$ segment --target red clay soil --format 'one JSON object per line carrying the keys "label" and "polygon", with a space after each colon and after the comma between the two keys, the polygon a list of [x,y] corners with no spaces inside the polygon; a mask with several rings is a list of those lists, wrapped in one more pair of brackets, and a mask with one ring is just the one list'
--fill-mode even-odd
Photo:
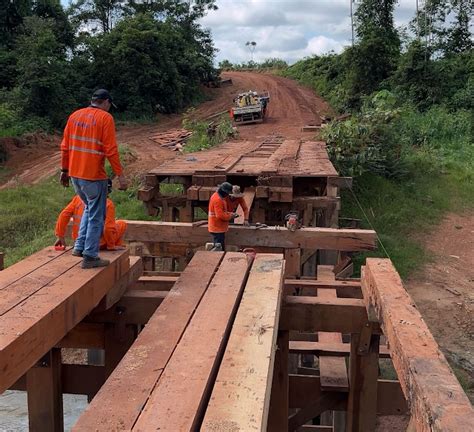
{"label": "red clay soil", "polygon": [[456,370],[472,403],[474,399],[474,214],[469,213],[459,215],[453,214],[447,215],[440,225],[434,229],[431,234],[424,237],[424,246],[433,256],[433,260],[413,275],[405,284],[432,333],[451,365]]}
{"label": "red clay soil", "polygon": [[[271,99],[269,104],[267,120],[262,124],[238,126],[240,140],[258,140],[270,134],[280,134],[288,138],[312,137],[310,133],[299,132],[304,124],[321,124],[320,115],[331,113],[329,105],[315,94],[311,89],[303,87],[292,80],[272,75],[248,72],[225,72],[222,77],[232,79],[233,85],[215,89],[204,89],[210,100],[197,106],[193,117],[204,119],[216,113],[229,110],[237,93],[251,89],[260,92],[269,91]],[[53,175],[58,171],[60,164],[59,145],[61,136],[57,135],[52,136],[38,135],[35,140],[21,147],[9,146],[10,157],[5,166],[7,170],[0,182],[5,184],[0,188],[24,184],[34,184]],[[137,156],[136,160],[128,164],[126,171],[129,176],[144,173],[176,155],[173,151],[160,147],[150,139],[151,135],[181,126],[183,115],[171,115],[158,117],[156,124],[148,125],[118,126],[117,131],[118,142],[129,147]],[[235,145],[235,151],[239,154],[239,146]]]}

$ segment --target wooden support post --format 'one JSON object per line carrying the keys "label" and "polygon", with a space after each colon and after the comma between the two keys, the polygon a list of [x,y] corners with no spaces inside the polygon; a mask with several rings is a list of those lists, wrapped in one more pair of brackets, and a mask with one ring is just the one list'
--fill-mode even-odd
{"label": "wooden support post", "polygon": [[268,426],[268,431],[281,432],[288,432],[289,398],[289,367],[288,363],[289,357],[289,331],[278,331],[277,350],[275,356],[275,360],[274,371],[270,404]]}
{"label": "wooden support post", "polygon": [[264,223],[266,222],[265,217],[265,209],[262,207],[261,202],[263,200],[255,200],[255,204],[251,210],[251,222],[254,223]]}
{"label": "wooden support post", "polygon": [[136,337],[136,330],[135,326],[125,324],[121,322],[114,324],[105,324],[105,338],[104,342],[105,346],[105,377],[107,379],[121,360],[133,343]]}
{"label": "wooden support post", "polygon": [[[346,429],[349,432],[366,432],[375,431],[377,408],[377,391],[378,365],[380,336],[376,334],[369,334],[368,339],[368,346],[364,345],[363,337],[359,334],[351,334],[351,341],[350,370],[350,385]],[[371,323],[366,323],[369,327]]]}
{"label": "wooden support post", "polygon": [[284,257],[285,259],[285,278],[299,278],[301,275],[301,250],[298,248],[292,248],[290,249],[285,249]]}
{"label": "wooden support post", "polygon": [[63,432],[63,411],[61,381],[61,349],[53,348],[33,367],[27,372],[26,378],[29,424],[29,430],[33,432]]}

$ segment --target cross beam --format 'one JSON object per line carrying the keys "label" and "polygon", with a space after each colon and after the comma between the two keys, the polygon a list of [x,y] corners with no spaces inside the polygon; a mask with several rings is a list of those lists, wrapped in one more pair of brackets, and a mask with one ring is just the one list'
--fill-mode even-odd
{"label": "cross beam", "polygon": [[[292,232],[283,227],[275,226],[265,228],[238,226],[231,226],[226,236],[226,244],[240,246],[311,249],[349,251],[372,250],[376,248],[376,232],[371,230],[349,229],[313,228],[303,228]],[[207,224],[198,225],[191,223],[138,221],[127,221],[127,231],[125,236],[128,241],[147,242],[174,243],[204,244],[210,240]]]}

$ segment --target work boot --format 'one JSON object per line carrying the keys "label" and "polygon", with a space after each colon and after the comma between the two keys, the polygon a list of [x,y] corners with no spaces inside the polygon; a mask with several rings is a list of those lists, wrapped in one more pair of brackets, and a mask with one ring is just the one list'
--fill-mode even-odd
{"label": "work boot", "polygon": [[96,268],[101,267],[105,267],[109,265],[111,261],[103,259],[99,257],[95,257],[95,258],[84,255],[81,267],[84,269]]}
{"label": "work boot", "polygon": [[73,249],[72,252],[72,256],[79,257],[83,257],[83,252],[79,250]]}

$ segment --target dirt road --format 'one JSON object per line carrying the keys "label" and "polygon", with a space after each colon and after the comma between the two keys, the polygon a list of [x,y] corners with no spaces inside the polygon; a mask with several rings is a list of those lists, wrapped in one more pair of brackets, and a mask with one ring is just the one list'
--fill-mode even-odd
{"label": "dirt road", "polygon": [[455,367],[459,377],[472,402],[474,402],[474,214],[468,213],[460,215],[452,214],[447,215],[441,224],[433,229],[432,233],[424,237],[422,243],[427,250],[433,254],[433,260],[423,268],[419,270],[405,282],[405,286],[414,300],[438,343],[448,359],[451,365]]}
{"label": "dirt road", "polygon": [[[223,77],[232,79],[234,85],[215,89],[204,89],[209,100],[197,106],[193,116],[203,119],[215,113],[229,109],[236,94],[250,89],[258,91],[269,91],[271,98],[265,123],[256,125],[239,126],[239,138],[245,140],[253,140],[262,138],[272,133],[281,134],[288,138],[296,138],[310,135],[299,132],[302,125],[311,123],[320,124],[320,116],[331,111],[329,105],[307,88],[301,86],[292,80],[271,75],[247,72],[226,72]],[[20,148],[12,148],[11,158],[6,165],[6,172],[0,187],[8,187],[20,184],[34,184],[55,174],[60,166],[59,144],[60,135],[37,139],[30,145]],[[126,170],[129,175],[140,174],[175,156],[174,152],[160,147],[149,138],[156,133],[181,126],[183,115],[172,115],[170,116],[158,116],[156,124],[148,125],[119,126],[117,133],[118,142],[129,147],[136,154],[137,159],[128,165]],[[240,149],[236,144],[236,154]]]}

